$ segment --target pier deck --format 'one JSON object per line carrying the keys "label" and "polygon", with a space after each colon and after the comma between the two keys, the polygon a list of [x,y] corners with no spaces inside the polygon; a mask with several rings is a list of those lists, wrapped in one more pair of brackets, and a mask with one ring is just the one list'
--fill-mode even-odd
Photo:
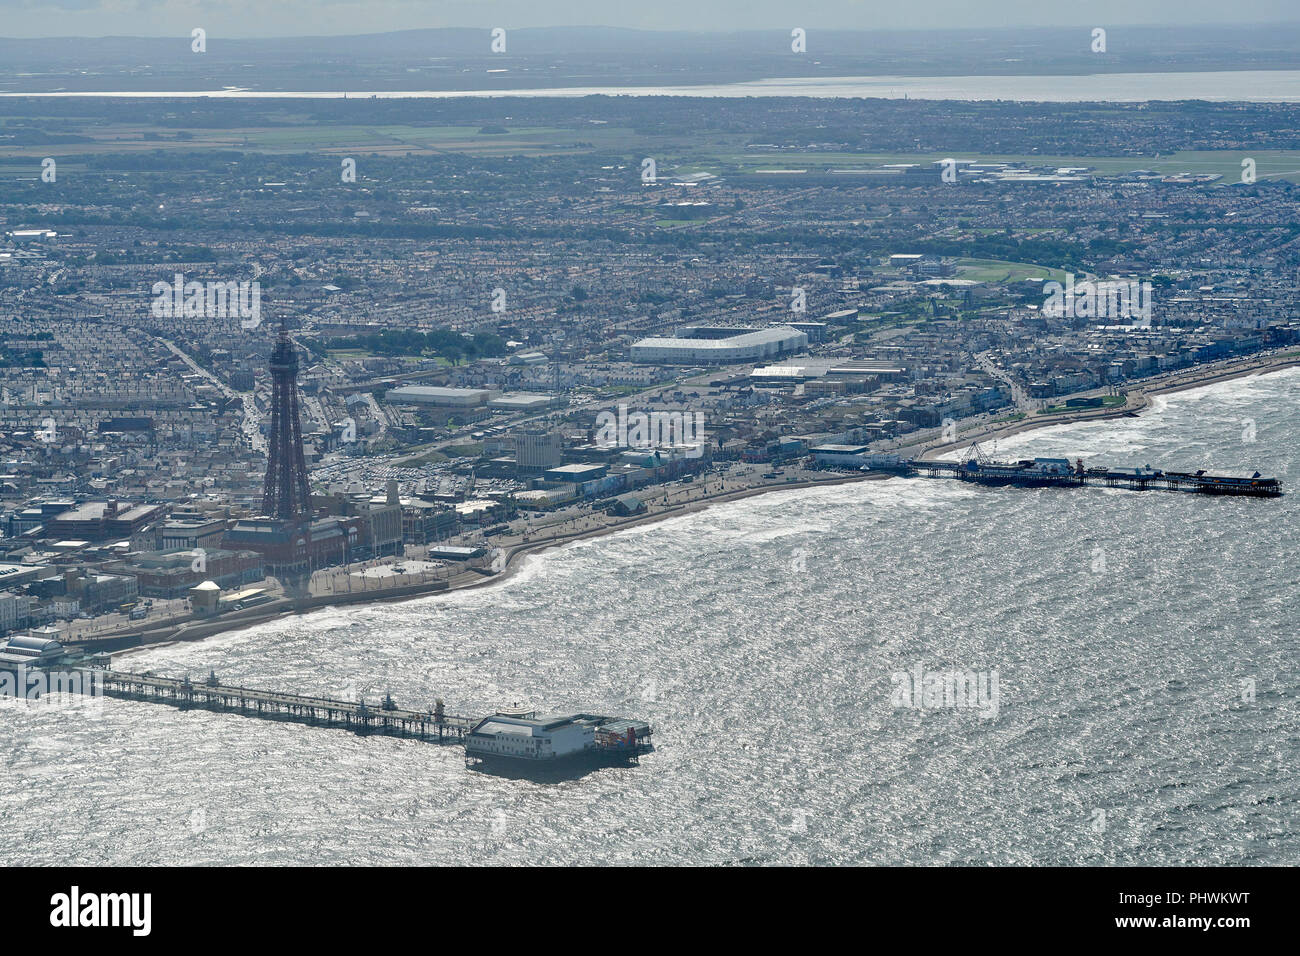
{"label": "pier deck", "polygon": [[358,702],[223,685],[210,678],[202,683],[128,672],[84,668],[80,670],[104,696],[168,704],[183,709],[198,708],[315,725],[340,727],[364,734],[371,733],[414,738],[438,743],[463,743],[464,735],[478,722],[476,718],[399,709],[387,697],[378,707]]}
{"label": "pier deck", "polygon": [[915,477],[944,478],[991,486],[1040,487],[1078,487],[1095,486],[1140,491],[1157,490],[1228,496],[1259,497],[1279,497],[1283,494],[1280,480],[1261,476],[1257,471],[1251,475],[1212,475],[1205,472],[1173,472],[1147,468],[1084,468],[1081,461],[1072,467],[1062,468],[1063,459],[1039,459],[1017,462],[999,462],[986,459],[955,461],[913,459],[905,462],[907,475]]}

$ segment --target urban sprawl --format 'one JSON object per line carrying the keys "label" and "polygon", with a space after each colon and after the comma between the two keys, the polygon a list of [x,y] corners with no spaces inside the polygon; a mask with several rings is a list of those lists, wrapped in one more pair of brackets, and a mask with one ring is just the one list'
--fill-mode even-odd
{"label": "urban sprawl", "polygon": [[[718,497],[801,481],[861,477],[885,460],[964,433],[1082,410],[1122,414],[1130,388],[1161,375],[1252,357],[1287,359],[1300,339],[1293,292],[1300,269],[1300,203],[1285,153],[1300,146],[1300,107],[1232,104],[1058,104],[587,99],[136,104],[7,99],[0,113],[0,629],[93,648],[205,633],[289,609],[478,584],[501,573],[512,554]],[[289,371],[309,494],[290,516],[267,508],[275,400],[273,358]]]}

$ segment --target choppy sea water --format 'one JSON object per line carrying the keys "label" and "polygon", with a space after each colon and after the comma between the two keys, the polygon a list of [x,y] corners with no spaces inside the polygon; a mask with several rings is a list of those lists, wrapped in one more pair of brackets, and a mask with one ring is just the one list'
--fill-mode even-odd
{"label": "choppy sea water", "polygon": [[[389,689],[400,703],[423,707],[440,694],[452,712],[477,713],[518,700],[551,712],[582,710],[650,719],[658,749],[636,765],[553,784],[467,772],[459,748],[109,700],[99,710],[0,703],[6,769],[0,784],[0,853],[8,863],[424,864],[429,863],[1295,864],[1300,861],[1300,608],[1300,486],[1300,370],[1170,395],[1142,418],[1050,428],[1002,442],[999,455],[1081,455],[1097,463],[1255,469],[1284,478],[1292,493],[1280,500],[1220,499],[1156,492],[977,489],[952,482],[898,479],[767,495],[536,556],[508,584],[445,598],[312,614],[193,644],[142,651],[121,665],[198,678],[213,667],[224,681],[341,695],[353,689],[373,700]],[[999,677],[996,717],[974,709],[893,707],[894,673],[957,668]]]}

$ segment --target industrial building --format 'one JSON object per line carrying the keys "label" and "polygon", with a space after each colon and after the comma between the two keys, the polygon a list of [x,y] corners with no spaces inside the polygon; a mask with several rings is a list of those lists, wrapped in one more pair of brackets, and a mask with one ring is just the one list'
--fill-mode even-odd
{"label": "industrial building", "polygon": [[20,243],[41,240],[50,240],[58,237],[58,233],[54,231],[45,229],[20,229],[6,232],[6,237],[11,241],[15,243]]}
{"label": "industrial building", "polygon": [[901,381],[908,378],[908,369],[893,363],[867,360],[847,360],[835,361],[807,359],[756,367],[749,375],[750,384],[778,386],[826,378],[846,381],[873,379],[879,382]]}

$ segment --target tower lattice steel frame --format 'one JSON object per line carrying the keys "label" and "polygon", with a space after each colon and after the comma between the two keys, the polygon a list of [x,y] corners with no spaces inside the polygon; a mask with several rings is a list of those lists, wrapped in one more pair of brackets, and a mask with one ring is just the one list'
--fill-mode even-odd
{"label": "tower lattice steel frame", "polygon": [[298,367],[296,351],[282,318],[277,341],[271,356],[272,394],[271,404],[272,416],[262,508],[264,514],[281,519],[299,522],[309,520],[311,513],[310,494],[302,440],[296,378]]}

